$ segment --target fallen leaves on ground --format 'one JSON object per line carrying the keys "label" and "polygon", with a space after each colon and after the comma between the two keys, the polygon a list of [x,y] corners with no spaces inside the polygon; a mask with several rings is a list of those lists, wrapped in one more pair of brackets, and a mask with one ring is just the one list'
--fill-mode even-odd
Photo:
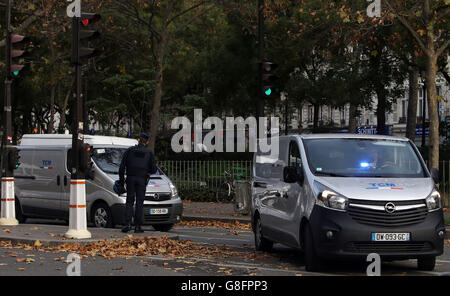
{"label": "fallen leaves on ground", "polygon": [[179,225],[177,226],[196,227],[211,227],[229,229],[251,230],[251,223],[249,223],[245,224],[238,221],[233,222],[235,223],[216,221],[182,221],[176,225]]}
{"label": "fallen leaves on ground", "polygon": [[[240,252],[224,247],[199,244],[188,240],[173,240],[166,237],[142,237],[128,237],[121,239],[109,241],[104,240],[87,244],[71,243],[62,244],[57,246],[45,246],[36,243],[32,246],[18,243],[14,245],[10,242],[0,242],[0,247],[4,247],[16,249],[31,249],[35,250],[55,253],[60,252],[76,253],[85,258],[88,257],[101,256],[107,259],[119,257],[144,256],[156,256],[158,255],[171,258],[224,258],[237,257],[250,260],[266,258],[268,255],[261,252]],[[64,261],[64,257],[54,258],[54,261]]]}
{"label": "fallen leaves on ground", "polygon": [[11,233],[11,230],[6,228],[2,230],[6,233]]}

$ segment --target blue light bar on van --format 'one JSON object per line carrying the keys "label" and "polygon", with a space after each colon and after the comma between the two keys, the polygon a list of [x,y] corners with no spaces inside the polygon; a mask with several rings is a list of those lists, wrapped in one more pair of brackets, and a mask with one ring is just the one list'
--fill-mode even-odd
{"label": "blue light bar on van", "polygon": [[367,168],[369,165],[369,163],[365,162],[361,162],[360,165],[362,168]]}

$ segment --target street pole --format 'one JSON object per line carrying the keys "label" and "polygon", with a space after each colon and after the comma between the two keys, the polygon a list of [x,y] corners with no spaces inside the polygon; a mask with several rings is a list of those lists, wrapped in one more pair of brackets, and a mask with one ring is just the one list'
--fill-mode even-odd
{"label": "street pole", "polygon": [[12,84],[11,65],[11,10],[12,0],[7,0],[6,7],[6,25],[7,29],[6,48],[6,69],[5,88],[4,111],[4,128],[2,140],[2,160],[1,164],[2,168],[1,191],[1,208],[0,225],[18,225],[18,221],[15,216],[15,204],[14,181],[14,173],[8,165],[8,156],[9,150],[12,146],[12,121],[11,114],[12,110],[11,105],[11,88]]}
{"label": "street pole", "polygon": [[71,170],[70,193],[69,218],[69,230],[66,232],[65,237],[75,239],[82,239],[91,238],[91,234],[87,229],[86,204],[86,193],[85,186],[86,182],[84,172],[81,170],[80,157],[79,153],[82,147],[84,138],[83,129],[84,131],[84,124],[81,120],[83,116],[82,88],[81,69],[79,45],[80,24],[81,18],[75,15],[72,19],[72,62],[74,65],[75,81],[76,83],[74,97],[75,101],[74,114],[74,120],[72,130],[72,161]]}
{"label": "street pole", "polygon": [[424,80],[423,90],[423,94],[422,111],[422,143],[421,147],[425,147],[425,122],[426,110],[425,112],[426,107],[427,91],[426,85]]}
{"label": "street pole", "polygon": [[264,108],[263,85],[263,73],[264,51],[264,17],[263,13],[264,9],[264,0],[258,0],[258,61],[259,59],[258,68],[258,83],[257,114],[257,124],[258,122],[257,131],[257,137],[261,137],[260,124],[260,118],[264,116]]}

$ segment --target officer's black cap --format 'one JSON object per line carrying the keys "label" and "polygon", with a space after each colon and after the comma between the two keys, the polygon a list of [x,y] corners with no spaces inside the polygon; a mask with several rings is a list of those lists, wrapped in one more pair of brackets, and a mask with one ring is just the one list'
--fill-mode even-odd
{"label": "officer's black cap", "polygon": [[148,141],[149,140],[149,136],[145,133],[141,133],[139,137],[141,139],[145,141]]}

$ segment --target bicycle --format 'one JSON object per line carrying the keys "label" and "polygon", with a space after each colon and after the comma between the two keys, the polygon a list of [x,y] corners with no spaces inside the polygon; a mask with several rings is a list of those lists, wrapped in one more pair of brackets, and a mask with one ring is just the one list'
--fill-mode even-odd
{"label": "bicycle", "polygon": [[224,172],[226,180],[226,181],[218,186],[216,190],[216,201],[219,202],[234,202],[235,200],[235,188],[233,176],[231,172],[230,171],[226,171]]}

